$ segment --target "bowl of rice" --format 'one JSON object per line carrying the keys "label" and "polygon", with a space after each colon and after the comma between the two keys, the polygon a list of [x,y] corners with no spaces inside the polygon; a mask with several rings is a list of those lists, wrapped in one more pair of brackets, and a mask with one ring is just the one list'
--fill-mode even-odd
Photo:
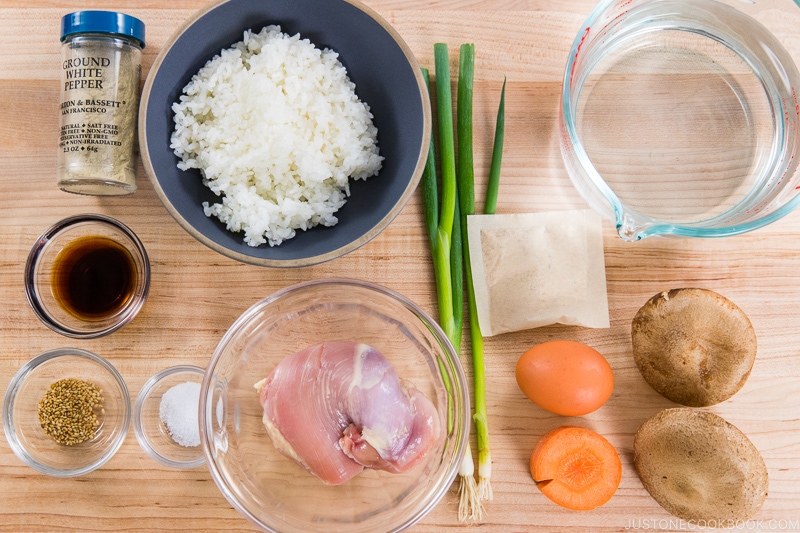
{"label": "bowl of rice", "polygon": [[374,11],[354,0],[227,0],[215,2],[195,14],[167,41],[152,65],[144,85],[139,114],[139,143],[145,171],[162,203],[177,222],[197,240],[221,254],[245,263],[275,267],[307,266],[330,260],[359,248],[380,233],[398,215],[415,190],[423,170],[430,140],[431,120],[428,96],[418,63],[398,33]]}

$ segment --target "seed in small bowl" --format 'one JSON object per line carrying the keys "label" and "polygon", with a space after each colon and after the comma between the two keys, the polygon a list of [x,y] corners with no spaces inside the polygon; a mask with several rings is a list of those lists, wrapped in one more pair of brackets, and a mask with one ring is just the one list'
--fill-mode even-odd
{"label": "seed in small bowl", "polygon": [[53,383],[38,404],[38,417],[42,429],[58,443],[66,445],[78,444],[93,438],[99,425],[97,410],[102,412],[102,391],[90,382],[74,378],[66,378]]}

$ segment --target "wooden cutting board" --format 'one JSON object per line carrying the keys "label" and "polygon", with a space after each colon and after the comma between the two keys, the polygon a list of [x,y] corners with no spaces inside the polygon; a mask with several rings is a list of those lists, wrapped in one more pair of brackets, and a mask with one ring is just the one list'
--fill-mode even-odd
{"label": "wooden cutting board", "polygon": [[[488,405],[493,463],[494,499],[473,531],[623,531],[631,529],[684,530],[691,528],[665,512],[643,489],[632,465],[632,436],[644,419],[673,404],[650,389],[636,370],[631,353],[630,322],[639,307],[654,293],[686,285],[712,289],[730,298],[749,314],[758,335],[759,353],[750,379],[734,398],[710,409],[742,429],[762,453],[770,474],[770,494],[750,529],[778,531],[800,530],[800,276],[800,212],[747,235],[711,241],[650,239],[625,244],[606,223],[604,236],[611,328],[596,330],[557,325],[486,339]],[[55,187],[60,17],[80,7],[61,0],[0,0],[0,348],[0,390],[4,391],[19,366],[41,351],[74,344],[109,358],[125,378],[133,399],[150,375],[173,364],[205,365],[224,331],[245,308],[274,291],[300,281],[333,277],[359,277],[397,290],[435,315],[435,292],[419,191],[387,230],[364,247],[338,260],[309,268],[278,270],[239,264],[208,249],[191,238],[166,213],[140,167],[136,195],[113,199],[65,195]],[[557,113],[562,72],[574,36],[593,7],[594,0],[367,0],[407,41],[423,66],[433,67],[433,42],[476,43],[475,162],[479,181],[486,175],[502,78],[507,75],[506,144],[498,212],[509,213],[586,207],[567,177],[558,148]],[[117,455],[99,470],[77,479],[55,479],[36,473],[13,455],[5,439],[0,439],[0,531],[246,531],[255,529],[225,501],[205,468],[181,471],[164,468],[144,454],[131,432]],[[139,235],[149,252],[153,271],[150,295],[140,315],[127,327],[104,339],[72,342],[42,326],[28,306],[23,289],[23,266],[32,243],[43,230],[64,216],[95,211],[120,219]],[[553,504],[536,489],[527,467],[534,444],[548,429],[567,424],[589,427],[605,435],[620,452],[624,478],[614,498],[598,510],[572,513]],[[563,418],[540,409],[525,398],[516,386],[513,367],[521,353],[531,345],[557,338],[577,340],[597,348],[609,361],[617,378],[613,396],[603,408],[583,418]],[[139,17],[147,24],[144,75],[172,31],[205,3],[201,1],[88,0],[79,9],[116,9]],[[459,527],[454,489],[412,531],[439,532]],[[796,34],[798,17],[786,17],[788,35]],[[469,349],[464,346],[464,367],[470,373]]]}

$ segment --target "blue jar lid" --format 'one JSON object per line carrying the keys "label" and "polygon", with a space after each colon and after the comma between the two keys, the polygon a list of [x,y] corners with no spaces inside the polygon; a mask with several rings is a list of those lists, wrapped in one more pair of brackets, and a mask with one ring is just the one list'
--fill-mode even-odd
{"label": "blue jar lid", "polygon": [[81,33],[105,33],[133,38],[138,41],[143,49],[145,45],[145,26],[142,21],[132,16],[117,12],[103,11],[78,11],[62,17],[61,43],[70,35]]}

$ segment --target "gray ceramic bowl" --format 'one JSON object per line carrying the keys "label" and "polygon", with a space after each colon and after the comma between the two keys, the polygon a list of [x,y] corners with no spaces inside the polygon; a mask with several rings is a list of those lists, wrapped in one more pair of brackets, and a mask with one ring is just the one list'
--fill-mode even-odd
{"label": "gray ceramic bowl", "polygon": [[[430,136],[431,121],[428,95],[416,59],[395,30],[377,14],[355,0],[227,0],[212,4],[195,15],[169,39],[157,57],[147,77],[142,96],[139,119],[140,148],[146,172],[163,204],[179,224],[196,239],[220,253],[240,261],[265,266],[305,266],[333,259],[356,249],[376,236],[393,220],[414,192],[424,167]],[[366,180],[351,181],[351,196],[337,214],[339,224],[329,228],[319,226],[308,231],[298,231],[297,236],[273,248],[266,244],[253,248],[243,243],[243,233],[231,233],[215,218],[205,217],[201,204],[205,201],[214,202],[219,199],[204,186],[199,170],[182,171],[177,168],[178,159],[169,147],[174,124],[171,107],[193,75],[212,57],[241,39],[245,29],[259,31],[266,25],[280,24],[283,32],[309,39],[319,48],[329,48],[338,52],[360,99],[369,105],[377,128],[380,153],[385,158],[380,174]]]}

